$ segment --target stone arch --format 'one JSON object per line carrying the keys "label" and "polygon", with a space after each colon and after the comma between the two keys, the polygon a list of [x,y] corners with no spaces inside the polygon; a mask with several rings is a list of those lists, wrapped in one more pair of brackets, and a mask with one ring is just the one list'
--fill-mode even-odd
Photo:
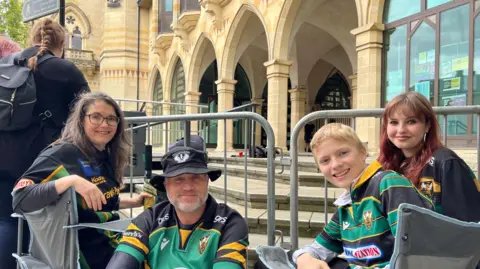
{"label": "stone arch", "polygon": [[[302,5],[303,1],[291,0],[286,0],[283,5],[282,10],[280,14],[272,47],[272,55],[274,59],[289,59],[290,42],[294,34],[294,27],[297,15]],[[381,23],[382,21],[384,5],[385,0],[355,0],[358,22],[358,27],[360,27],[370,23]]]}
{"label": "stone arch", "polygon": [[239,42],[246,25],[249,20],[250,16],[256,16],[260,21],[263,26],[263,28],[267,42],[267,50],[270,51],[270,46],[269,37],[267,34],[267,30],[266,23],[263,16],[256,7],[248,4],[243,4],[235,15],[230,28],[228,32],[224,47],[222,58],[219,63],[220,74],[219,78],[226,79],[233,79],[235,71],[236,65],[237,53],[237,49],[239,45]]}
{"label": "stone arch", "polygon": [[362,26],[373,23],[382,23],[384,10],[385,0],[355,0],[356,4],[358,19],[358,23],[359,27]]}
{"label": "stone arch", "polygon": [[[159,66],[155,64],[151,69],[151,70],[149,73],[149,77],[147,87],[147,96],[153,100],[153,92],[157,76],[160,76],[161,79],[163,84],[164,84],[164,78],[162,77],[162,73],[160,70]],[[165,92],[164,94],[164,100],[165,98]]]}
{"label": "stone arch", "polygon": [[276,32],[274,36],[274,42],[272,48],[272,56],[269,60],[278,59],[287,59],[289,54],[289,47],[292,34],[293,26],[294,25],[296,16],[301,7],[302,1],[294,0],[285,0],[277,23]]}
{"label": "stone arch", "polygon": [[[196,43],[191,57],[190,64],[188,69],[189,71],[187,77],[186,82],[189,86],[188,90],[199,92],[199,85],[203,74],[208,66],[215,60],[218,62],[215,49],[213,45],[213,42],[208,33],[202,32],[199,36]],[[208,55],[204,54],[209,50],[209,45],[214,52],[213,59],[210,59],[212,55]],[[209,57],[206,60],[205,57]]]}
{"label": "stone arch", "polygon": [[[91,34],[92,29],[91,26],[90,21],[87,16],[76,4],[72,3],[67,3],[65,7],[65,18],[68,18],[69,15],[73,16],[76,20],[75,25],[77,25],[82,33],[82,38],[88,38]],[[71,34],[73,30],[69,25],[70,24],[66,23],[66,27],[70,34]]]}

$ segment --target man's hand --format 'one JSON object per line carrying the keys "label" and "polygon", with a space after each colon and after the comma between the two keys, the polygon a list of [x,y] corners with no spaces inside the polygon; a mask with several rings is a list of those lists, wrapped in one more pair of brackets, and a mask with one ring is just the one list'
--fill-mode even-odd
{"label": "man's hand", "polygon": [[143,206],[144,199],[153,197],[153,196],[145,192],[142,193],[132,198],[128,197],[124,197],[120,198],[120,203],[119,205],[120,209],[130,208],[134,208]]}
{"label": "man's hand", "polygon": [[306,253],[297,258],[297,268],[300,269],[330,269],[330,268],[327,263],[321,260],[319,260],[313,257],[310,254]]}
{"label": "man's hand", "polygon": [[135,197],[133,197],[133,203],[132,207],[139,207],[143,206],[144,200],[145,198],[149,198],[153,197],[153,196],[145,192],[142,192],[142,193]]}

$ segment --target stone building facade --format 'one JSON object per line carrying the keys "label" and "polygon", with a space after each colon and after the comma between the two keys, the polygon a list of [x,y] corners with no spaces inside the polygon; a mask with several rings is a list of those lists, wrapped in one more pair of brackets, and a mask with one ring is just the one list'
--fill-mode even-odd
{"label": "stone building facade", "polygon": [[[188,104],[206,104],[208,108],[201,110],[194,106],[178,108],[174,105],[158,105],[148,106],[147,112],[152,115],[225,111],[246,103],[257,104],[256,111],[265,116],[275,132],[276,146],[288,149],[290,132],[301,117],[312,111],[332,109],[362,109],[383,107],[388,90],[386,83],[391,76],[382,69],[387,59],[382,55],[389,55],[384,46],[384,37],[389,36],[401,22],[414,30],[419,20],[426,20],[430,15],[430,25],[439,22],[443,12],[464,4],[474,9],[476,1],[472,0],[234,0],[134,0],[85,1],[74,0],[67,3],[67,27],[72,38],[71,45],[82,45],[82,51],[70,50],[71,57],[79,63],[89,80],[93,89],[106,92],[117,98],[139,99]],[[227,136],[224,143],[223,121],[210,121],[206,127],[208,144],[218,150],[231,150],[243,141],[243,125],[239,122],[227,121]],[[379,119],[361,118],[356,121],[357,134],[368,144],[369,152],[378,151],[380,124]],[[165,128],[159,128],[154,136],[154,145],[163,147]],[[139,88],[137,93],[137,29],[140,21]],[[262,132],[257,132],[257,144],[265,143]],[[135,109],[134,104],[124,102],[124,110]],[[397,17],[388,19],[384,12],[394,12]],[[183,128],[181,124],[170,124],[170,129]],[[407,10],[418,3],[421,7],[416,11]],[[338,122],[350,123],[349,119],[334,119]],[[313,124],[318,128],[325,123],[318,121]],[[400,87],[400,91],[407,90],[407,83]],[[194,125],[192,130],[197,130],[204,125]],[[407,80],[403,75],[400,80]]]}

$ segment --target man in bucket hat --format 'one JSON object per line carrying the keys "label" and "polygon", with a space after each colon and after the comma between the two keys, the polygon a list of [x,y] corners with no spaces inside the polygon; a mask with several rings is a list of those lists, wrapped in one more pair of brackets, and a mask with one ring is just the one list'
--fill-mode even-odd
{"label": "man in bucket hat", "polygon": [[217,203],[213,197],[208,194],[209,179],[215,182],[221,175],[221,170],[211,170],[207,168],[208,160],[207,154],[203,149],[204,142],[200,136],[192,136],[188,147],[184,146],[184,140],[179,140],[168,147],[168,152],[162,157],[163,174],[152,177],[151,184],[161,191],[166,191],[169,200],[158,204],[140,214],[129,226],[107,268],[108,269],[140,269],[144,263],[149,264],[143,268],[159,269],[168,268],[181,268],[246,269],[246,253],[248,246],[248,229],[245,221],[240,214],[226,205]]}

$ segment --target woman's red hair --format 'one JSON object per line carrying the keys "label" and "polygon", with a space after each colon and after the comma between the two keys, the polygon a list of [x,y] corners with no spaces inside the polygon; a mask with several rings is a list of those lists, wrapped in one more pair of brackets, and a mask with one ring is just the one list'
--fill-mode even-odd
{"label": "woman's red hair", "polygon": [[[398,95],[386,104],[382,119],[380,153],[378,160],[383,166],[384,169],[397,171],[401,173],[406,177],[416,186],[418,185],[421,173],[436,150],[442,146],[439,136],[439,126],[437,118],[430,103],[422,94],[412,91]],[[402,151],[393,144],[389,139],[387,133],[388,122],[391,115],[400,110],[407,116],[414,116],[419,119],[430,125],[430,128],[426,136],[426,140],[422,147],[413,157],[406,159]]]}

